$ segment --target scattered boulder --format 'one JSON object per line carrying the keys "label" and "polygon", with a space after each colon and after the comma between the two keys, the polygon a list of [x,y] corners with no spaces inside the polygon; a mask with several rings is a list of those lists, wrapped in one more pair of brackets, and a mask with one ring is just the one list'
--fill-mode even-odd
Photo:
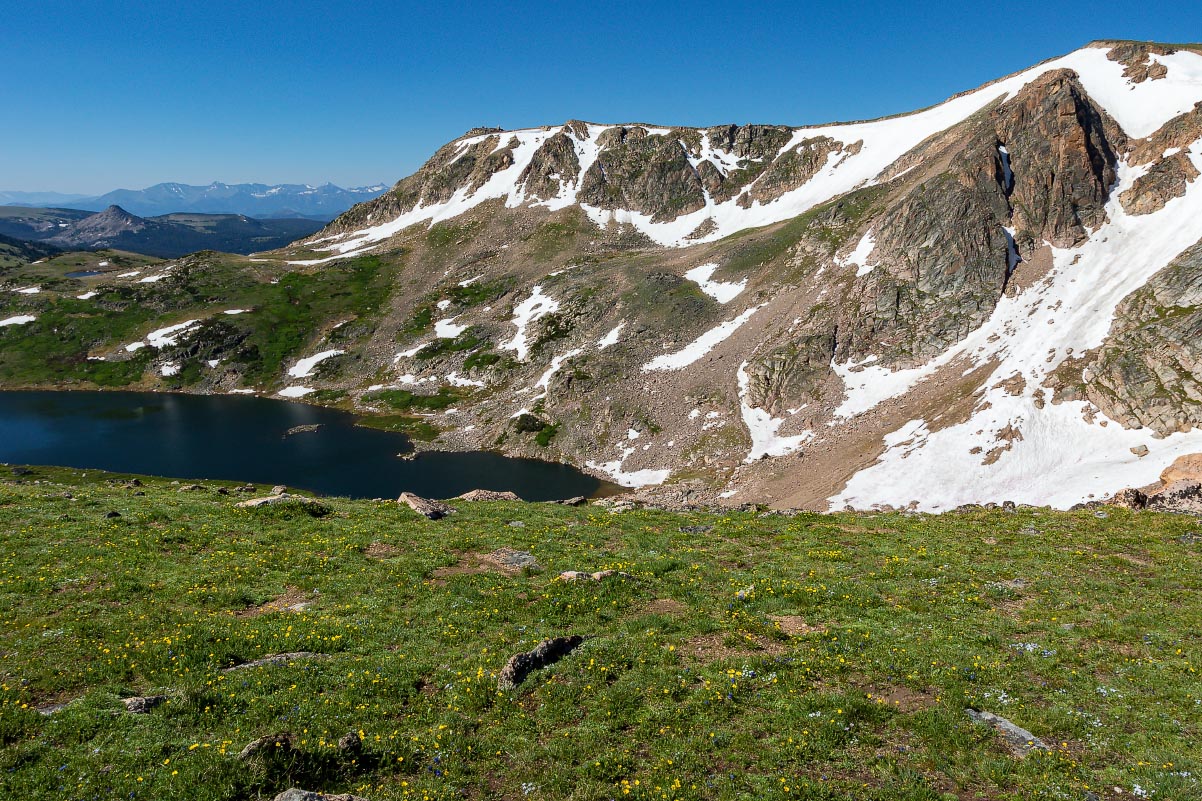
{"label": "scattered boulder", "polygon": [[315,517],[321,517],[327,515],[331,512],[331,508],[309,497],[289,494],[285,492],[247,500],[237,503],[236,507],[252,509],[279,506],[293,506]]}
{"label": "scattered boulder", "polygon": [[1148,455],[1149,449],[1147,445],[1142,444],[1130,448],[1130,452],[1137,457],[1142,458]]}
{"label": "scattered boulder", "polygon": [[256,487],[252,484],[247,484],[235,488],[236,492],[248,494],[256,492]]}
{"label": "scattered boulder", "polygon": [[459,499],[469,501],[523,501],[520,497],[514,493],[509,491],[497,491],[482,489],[475,489],[458,496]]}
{"label": "scattered boulder", "polygon": [[518,551],[506,547],[502,547],[486,555],[483,559],[496,565],[504,570],[512,571],[531,570],[538,570],[540,567],[535,557],[527,551]]}
{"label": "scattered boulder", "polygon": [[354,731],[349,731],[338,740],[338,750],[347,756],[354,757],[360,755],[363,751],[363,742],[358,733]]}
{"label": "scattered boulder", "polygon": [[115,511],[110,511],[105,514],[105,519],[112,519],[119,518],[122,516],[120,512],[113,510]]}
{"label": "scattered boulder", "polygon": [[686,526],[682,526],[678,529],[683,533],[696,534],[703,534],[708,533],[713,530],[714,526],[712,525],[690,525]]}
{"label": "scattered boulder", "polygon": [[989,712],[975,710],[970,708],[966,711],[969,717],[976,722],[989,725],[1002,735],[1007,745],[1016,756],[1024,756],[1034,750],[1050,750],[1045,742],[1027,730],[1002,717]]}
{"label": "scattered boulder", "polygon": [[1178,458],[1160,474],[1160,480],[1166,487],[1178,481],[1185,480],[1202,481],[1202,453],[1186,454]]}
{"label": "scattered boulder", "polygon": [[570,498],[550,501],[550,503],[577,507],[587,505],[588,501],[584,496],[575,496]]}
{"label": "scattered boulder", "polygon": [[327,655],[311,652],[303,652],[290,652],[272,655],[226,668],[221,671],[225,673],[268,666],[282,665],[292,661],[324,658]]}
{"label": "scattered boulder", "polygon": [[250,742],[238,753],[238,759],[243,762],[262,761],[270,757],[287,755],[293,751],[292,734],[284,733],[266,735]]}
{"label": "scattered boulder", "polygon": [[408,506],[414,511],[430,520],[438,520],[454,512],[453,508],[438,501],[426,499],[409,492],[403,492],[397,499],[398,503],[402,503]]}
{"label": "scattered boulder", "polygon": [[1202,513],[1202,482],[1190,479],[1181,479],[1170,484],[1161,491],[1148,497],[1146,509],[1156,511],[1183,514],[1195,514]]}
{"label": "scattered boulder", "polygon": [[510,658],[499,675],[497,685],[499,690],[512,690],[517,688],[527,677],[532,672],[555,663],[576,649],[584,642],[584,637],[577,635],[572,635],[544,640],[533,649],[527,652],[516,654]]}
{"label": "scattered boulder", "polygon": [[122,699],[126,711],[135,714],[146,714],[167,700],[167,695],[155,695],[151,696],[138,696]]}
{"label": "scattered boulder", "polygon": [[282,485],[276,485],[271,489],[270,494],[275,495],[281,495],[286,494],[287,490],[286,486]]}
{"label": "scattered boulder", "polygon": [[1118,492],[1109,502],[1110,505],[1122,508],[1134,510],[1142,510],[1147,506],[1148,498],[1144,493],[1137,489],[1132,488],[1128,488]]}
{"label": "scattered boulder", "polygon": [[290,788],[274,797],[273,801],[368,801],[361,797],[350,794],[327,794],[294,788]]}
{"label": "scattered boulder", "polygon": [[177,490],[177,492],[189,492],[204,491],[205,488],[199,484],[181,485]]}
{"label": "scattered boulder", "polygon": [[564,571],[559,574],[558,579],[564,581],[573,581],[588,580],[600,582],[612,577],[627,578],[631,578],[630,574],[623,572],[612,570],[604,570],[590,573],[581,571]]}

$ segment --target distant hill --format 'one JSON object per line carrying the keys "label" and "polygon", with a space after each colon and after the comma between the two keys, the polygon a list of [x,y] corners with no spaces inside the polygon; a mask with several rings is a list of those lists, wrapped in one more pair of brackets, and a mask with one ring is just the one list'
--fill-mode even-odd
{"label": "distant hill", "polygon": [[[321,186],[302,185],[230,184],[215,182],[204,187],[177,183],[163,183],[139,190],[119,189],[97,197],[78,198],[69,202],[72,207],[99,212],[115,204],[139,216],[156,216],[179,212],[237,214],[261,218],[310,218],[328,222],[358,203],[374,199],[389,189],[386,184],[344,189],[329,183]],[[31,201],[28,205],[51,205]]]}
{"label": "distant hill", "polygon": [[0,191],[0,204],[6,204],[30,206],[52,206],[69,205],[76,201],[84,199],[90,196],[83,194],[68,194],[51,192]]}
{"label": "distant hill", "polygon": [[0,268],[27,263],[58,254],[60,250],[54,247],[43,243],[31,242],[0,235]]}
{"label": "distant hill", "polygon": [[98,213],[68,209],[43,209],[0,206],[0,235],[40,243],[67,250],[111,248],[164,258],[172,258],[202,250],[213,250],[244,254],[281,247],[318,230],[323,225],[319,221],[304,219],[281,219],[257,220],[244,215],[180,213],[144,218],[113,205]]}

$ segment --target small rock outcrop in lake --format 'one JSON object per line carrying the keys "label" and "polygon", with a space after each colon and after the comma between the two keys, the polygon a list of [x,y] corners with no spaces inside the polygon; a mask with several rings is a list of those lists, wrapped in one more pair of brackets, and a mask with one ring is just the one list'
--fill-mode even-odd
{"label": "small rock outcrop in lake", "polygon": [[321,428],[321,424],[305,424],[291,427],[285,432],[284,437],[288,437],[302,433],[311,433],[316,432]]}
{"label": "small rock outcrop in lake", "polygon": [[524,500],[514,493],[509,491],[497,491],[482,489],[475,489],[458,496],[459,499],[469,501],[521,501]]}
{"label": "small rock outcrop in lake", "polygon": [[1046,743],[1027,730],[998,715],[989,712],[967,709],[968,716],[976,722],[989,725],[1002,735],[1007,745],[1016,756],[1024,756],[1034,750],[1048,750]]}
{"label": "small rock outcrop in lake", "polygon": [[500,673],[497,685],[499,690],[512,690],[519,686],[531,672],[554,664],[577,648],[585,641],[580,635],[563,636],[542,641],[532,650],[512,656]]}
{"label": "small rock outcrop in lake", "polygon": [[430,520],[438,520],[456,511],[451,507],[438,501],[426,499],[409,492],[402,492],[396,501],[408,506],[414,511]]}

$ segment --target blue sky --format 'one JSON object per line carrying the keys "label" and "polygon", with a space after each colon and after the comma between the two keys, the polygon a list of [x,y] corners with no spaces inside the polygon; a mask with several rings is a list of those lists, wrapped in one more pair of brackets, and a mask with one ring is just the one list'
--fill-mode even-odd
{"label": "blue sky", "polygon": [[475,125],[527,127],[578,118],[602,122],[642,121],[686,125],[756,122],[799,124],[877,117],[922,107],[1101,37],[1172,41],[1202,38],[1202,4],[1142,2],[887,3],[883,2],[567,2],[549,3],[259,2],[212,0],[199,3],[7,0],[0,30],[0,103],[0,189],[93,192],[172,181],[390,183],[417,168],[437,147]]}

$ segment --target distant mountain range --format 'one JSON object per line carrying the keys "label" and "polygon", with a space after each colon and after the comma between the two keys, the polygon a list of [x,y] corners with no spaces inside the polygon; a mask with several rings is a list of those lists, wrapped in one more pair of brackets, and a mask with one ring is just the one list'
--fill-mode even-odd
{"label": "distant mountain range", "polygon": [[390,188],[385,184],[344,189],[330,183],[320,186],[301,184],[227,184],[215,182],[206,186],[196,186],[178,183],[163,183],[139,190],[120,189],[98,196],[74,195],[45,192],[0,192],[0,203],[36,207],[68,207],[97,212],[116,204],[133,214],[146,217],[182,212],[228,214],[237,214],[261,218],[307,218],[328,222],[358,203],[376,198]]}
{"label": "distant mountain range", "polygon": [[0,236],[46,245],[63,250],[86,250],[110,248],[164,258],[172,258],[202,250],[213,250],[244,254],[281,247],[322,228],[321,221],[308,219],[254,219],[244,215],[177,213],[148,218],[140,217],[114,204],[100,213],[71,209],[49,209],[9,206],[0,208]]}

